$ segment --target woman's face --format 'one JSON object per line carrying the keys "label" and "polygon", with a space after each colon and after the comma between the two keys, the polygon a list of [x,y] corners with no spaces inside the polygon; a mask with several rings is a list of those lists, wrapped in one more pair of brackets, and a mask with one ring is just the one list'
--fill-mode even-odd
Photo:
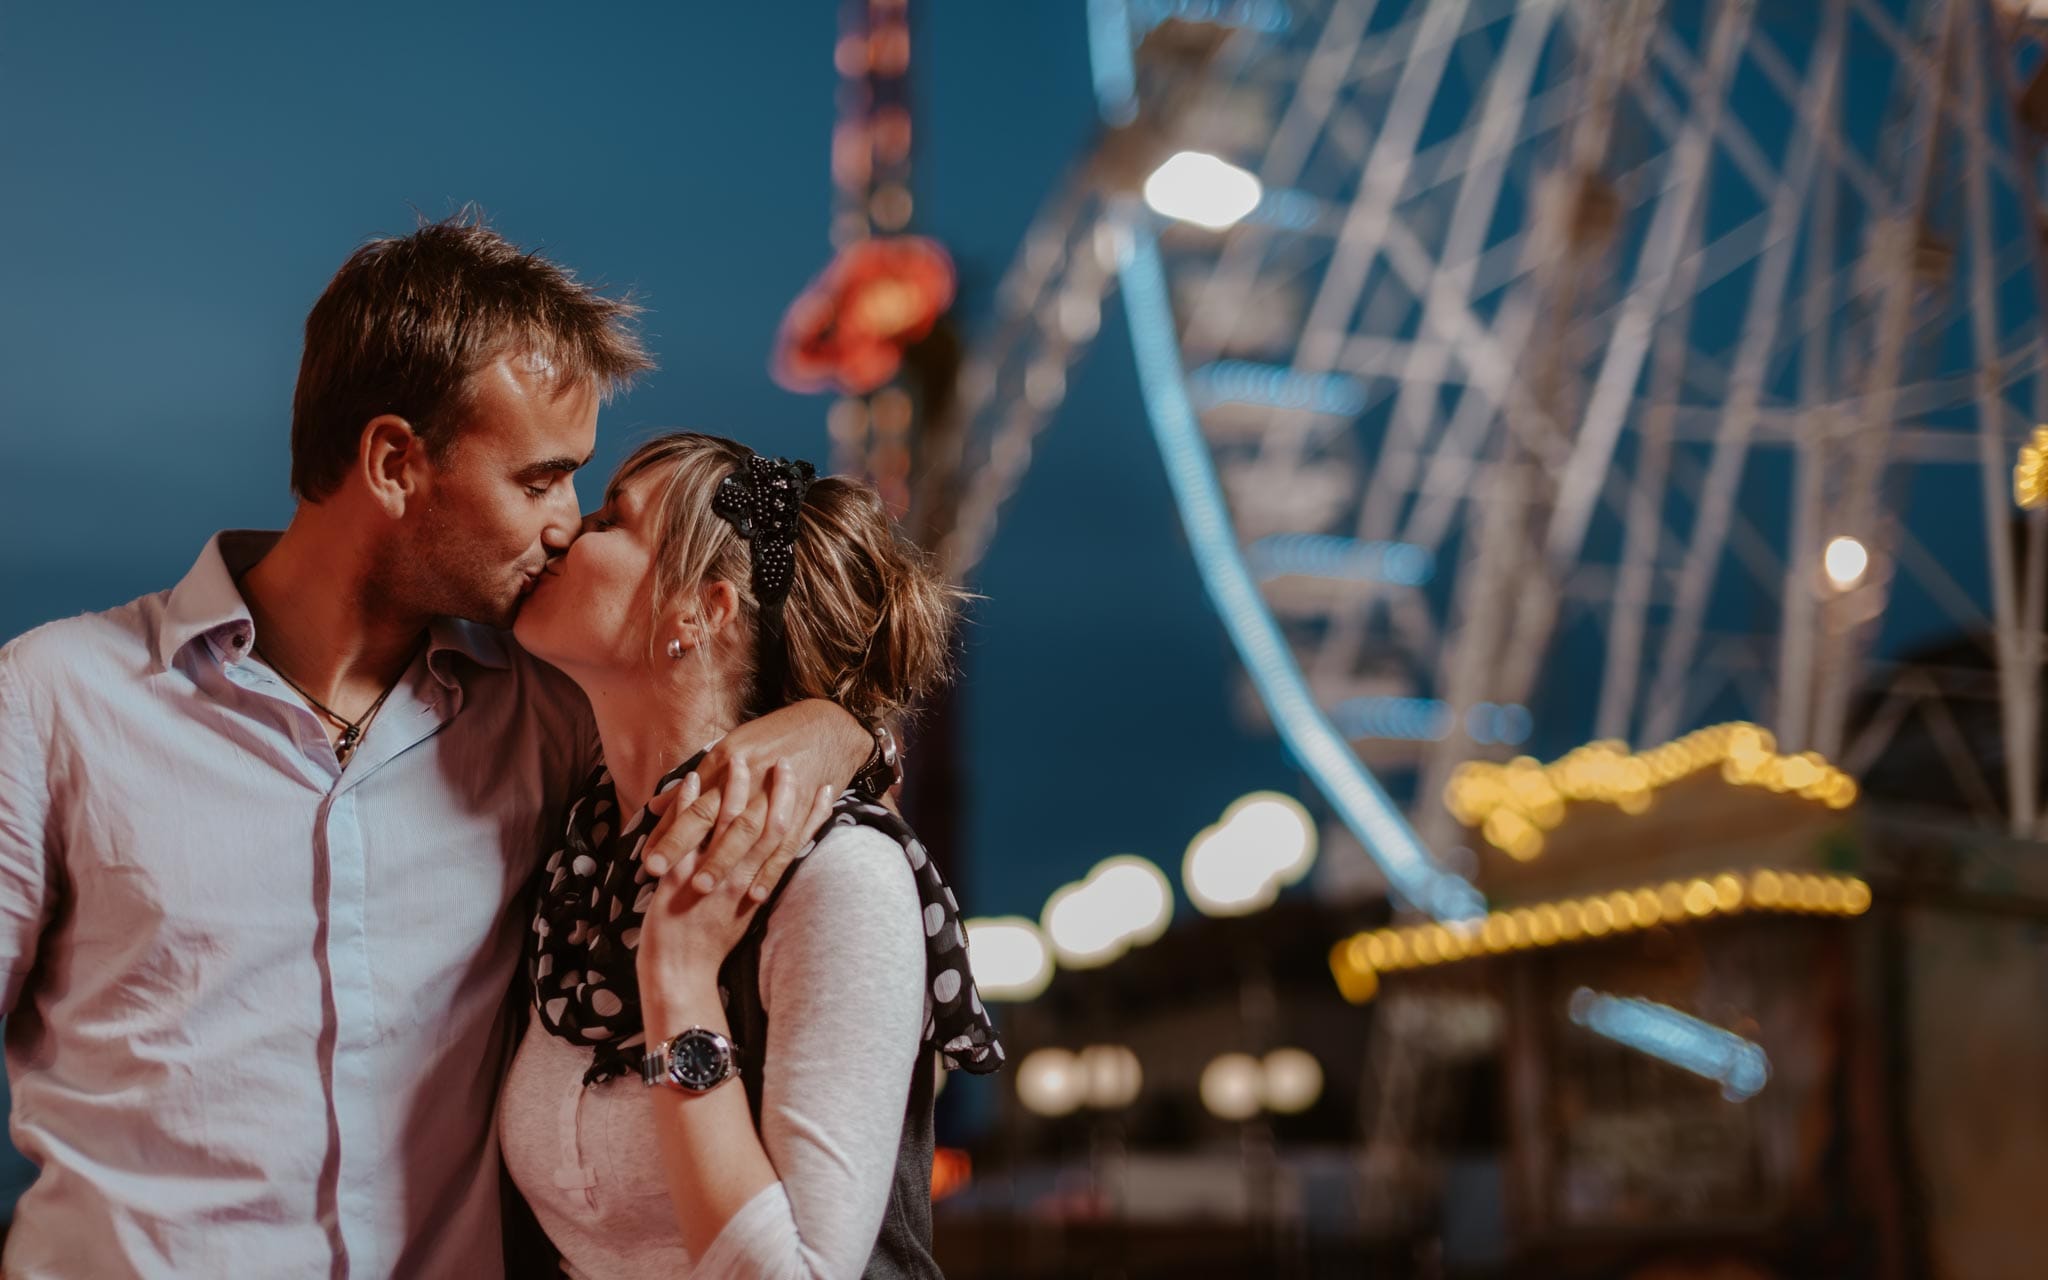
{"label": "woman's face", "polygon": [[524,601],[514,624],[514,635],[527,651],[572,674],[646,670],[655,649],[651,614],[655,540],[648,524],[648,502],[666,468],[646,469],[612,492],[604,506],[585,518],[569,550],[551,560]]}

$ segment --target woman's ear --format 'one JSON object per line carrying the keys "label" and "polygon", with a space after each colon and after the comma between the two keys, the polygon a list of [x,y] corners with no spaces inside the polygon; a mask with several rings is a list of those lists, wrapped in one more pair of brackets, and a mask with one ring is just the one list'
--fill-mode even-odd
{"label": "woman's ear", "polygon": [[670,626],[670,632],[685,649],[695,648],[711,641],[736,619],[739,609],[736,589],[729,583],[721,580],[705,584],[695,594],[694,608],[679,609]]}

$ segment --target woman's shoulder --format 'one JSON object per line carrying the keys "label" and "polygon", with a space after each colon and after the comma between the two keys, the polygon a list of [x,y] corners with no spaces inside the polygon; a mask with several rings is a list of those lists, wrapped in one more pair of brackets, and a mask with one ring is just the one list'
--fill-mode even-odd
{"label": "woman's shoulder", "polygon": [[765,943],[769,950],[792,936],[817,936],[821,931],[837,937],[907,937],[921,943],[921,904],[915,875],[904,844],[884,830],[858,823],[844,823],[831,827],[794,868],[770,915]]}
{"label": "woman's shoulder", "polygon": [[803,859],[784,894],[785,899],[801,893],[808,898],[823,897],[836,901],[859,899],[918,901],[915,877],[905,845],[885,830],[860,823],[839,823],[827,830]]}

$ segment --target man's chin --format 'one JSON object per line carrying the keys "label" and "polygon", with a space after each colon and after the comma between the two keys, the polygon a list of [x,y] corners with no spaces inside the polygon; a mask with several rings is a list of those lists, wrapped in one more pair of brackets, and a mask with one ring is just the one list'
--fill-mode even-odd
{"label": "man's chin", "polygon": [[462,619],[501,630],[512,630],[520,613],[523,597],[516,594],[509,599],[502,601],[478,601],[459,611],[452,611],[453,615]]}
{"label": "man's chin", "polygon": [[499,629],[509,631],[514,629],[522,607],[521,599],[516,597],[501,607],[495,615],[488,620],[489,624]]}
{"label": "man's chin", "polygon": [[[504,629],[512,633],[515,638],[520,638],[521,621],[527,617],[528,613],[526,602],[523,597],[519,600],[514,602],[505,620],[499,625]],[[521,644],[525,643],[522,637]]]}

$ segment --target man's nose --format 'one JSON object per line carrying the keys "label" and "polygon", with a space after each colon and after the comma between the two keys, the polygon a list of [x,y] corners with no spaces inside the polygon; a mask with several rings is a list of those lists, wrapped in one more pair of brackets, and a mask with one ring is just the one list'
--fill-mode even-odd
{"label": "man's nose", "polygon": [[572,480],[566,478],[551,487],[550,496],[554,499],[550,508],[548,521],[542,532],[543,545],[552,552],[558,553],[566,550],[581,532],[583,520]]}

